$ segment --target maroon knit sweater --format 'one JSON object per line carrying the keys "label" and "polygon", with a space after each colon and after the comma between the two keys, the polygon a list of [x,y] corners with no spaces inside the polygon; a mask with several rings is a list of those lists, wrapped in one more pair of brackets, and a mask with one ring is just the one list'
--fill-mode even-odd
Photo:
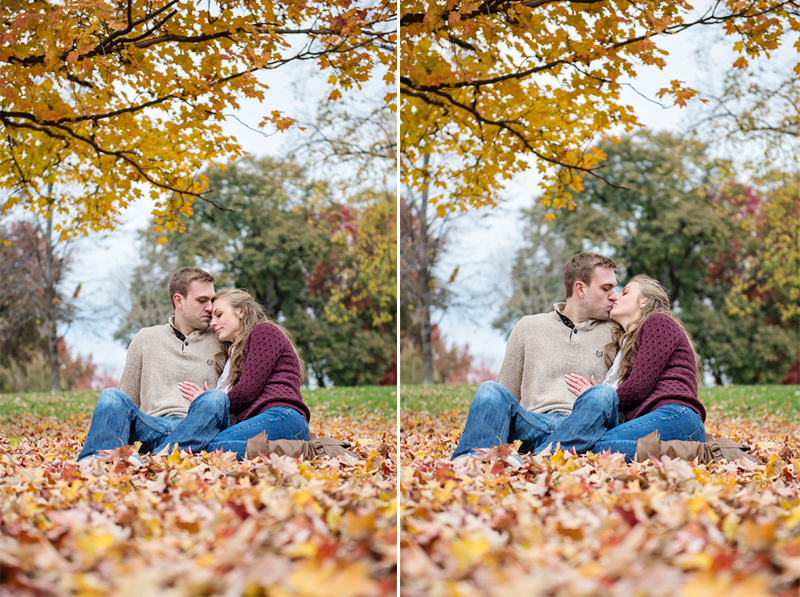
{"label": "maroon knit sweater", "polygon": [[634,353],[634,360],[627,379],[618,388],[620,412],[625,415],[625,420],[631,420],[653,411],[658,407],[668,404],[680,404],[693,408],[705,422],[705,410],[697,395],[696,377],[697,371],[695,358],[687,337],[680,327],[669,315],[662,313],[655,313],[645,321],[635,338]]}
{"label": "maroon knit sweater", "polygon": [[236,383],[229,391],[230,410],[239,422],[260,414],[269,408],[280,406],[290,407],[301,413],[308,422],[310,418],[310,411],[303,401],[300,390],[302,379],[299,362],[287,337],[274,324],[263,322],[256,325],[245,341],[240,362],[243,369]]}

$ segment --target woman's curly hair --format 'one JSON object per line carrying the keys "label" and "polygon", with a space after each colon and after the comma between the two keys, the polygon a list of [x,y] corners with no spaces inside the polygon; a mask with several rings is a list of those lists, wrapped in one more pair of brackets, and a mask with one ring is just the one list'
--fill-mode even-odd
{"label": "woman's curly hair", "polygon": [[215,296],[212,303],[222,300],[227,301],[234,311],[241,310],[240,327],[232,341],[228,342],[221,342],[222,350],[216,356],[216,368],[218,373],[222,372],[226,361],[230,358],[230,387],[234,386],[242,373],[241,359],[243,348],[246,340],[257,324],[264,322],[270,323],[279,329],[289,341],[299,362],[303,383],[307,379],[303,360],[291,334],[282,326],[270,318],[263,306],[256,302],[251,295],[243,290],[232,288],[226,288],[219,291]]}
{"label": "woman's curly hair", "polygon": [[636,356],[634,351],[638,332],[649,317],[656,313],[663,313],[669,315],[679,326],[685,334],[697,363],[697,354],[691,337],[684,327],[671,311],[669,295],[660,282],[648,276],[639,274],[631,278],[629,283],[638,283],[639,287],[638,294],[639,299],[646,299],[647,301],[636,320],[630,323],[626,330],[619,327],[615,330],[612,340],[606,347],[606,353],[614,354],[621,350],[620,364],[617,377],[621,385],[628,378]]}

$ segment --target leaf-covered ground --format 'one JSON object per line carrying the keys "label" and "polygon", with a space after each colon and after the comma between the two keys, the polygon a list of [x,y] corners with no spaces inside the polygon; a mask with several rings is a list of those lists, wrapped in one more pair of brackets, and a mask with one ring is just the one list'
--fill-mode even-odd
{"label": "leaf-covered ground", "polygon": [[455,468],[448,462],[466,418],[465,408],[434,415],[422,410],[403,413],[400,433],[401,547],[401,594],[405,597],[450,595],[503,597],[547,595],[614,596],[721,596],[798,595],[800,575],[800,448],[796,424],[777,412],[755,420],[725,414],[725,409],[714,406],[706,423],[707,432],[749,443],[763,464],[736,463],[699,465],[676,459],[626,465],[620,455],[574,455],[560,451],[550,456],[523,455],[525,467],[515,470],[505,464],[503,457],[512,447],[494,448],[470,469]]}
{"label": "leaf-covered ground", "polygon": [[0,595],[121,595],[140,596],[211,595],[327,596],[334,597],[395,595],[397,566],[396,422],[391,419],[360,414],[357,420],[315,412],[311,430],[351,441],[362,460],[346,457],[303,462],[281,456],[238,462],[229,454],[173,454],[168,457],[144,456],[147,467],[135,468],[124,462],[125,448],[116,451],[108,461],[87,472],[74,465],[91,419],[80,414],[65,422],[55,418],[24,415],[0,423]]}

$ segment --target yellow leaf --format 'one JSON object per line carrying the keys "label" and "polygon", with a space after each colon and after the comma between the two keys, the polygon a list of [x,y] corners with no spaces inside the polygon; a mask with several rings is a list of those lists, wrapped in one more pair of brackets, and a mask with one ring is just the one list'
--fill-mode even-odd
{"label": "yellow leaf", "polygon": [[369,578],[369,567],[361,563],[349,565],[344,564],[339,569],[332,566],[320,566],[316,561],[306,561],[289,576],[288,583],[297,595],[313,595],[317,597],[358,597],[377,594],[375,582]]}
{"label": "yellow leaf", "polygon": [[472,567],[474,563],[478,561],[491,550],[491,545],[486,537],[477,533],[473,533],[461,539],[454,541],[450,546],[450,551],[455,557],[461,570],[466,570]]}
{"label": "yellow leaf", "polygon": [[84,557],[89,566],[93,565],[100,557],[104,555],[107,551],[114,543],[114,539],[112,535],[104,530],[94,530],[86,534],[79,537],[76,541],[76,545]]}

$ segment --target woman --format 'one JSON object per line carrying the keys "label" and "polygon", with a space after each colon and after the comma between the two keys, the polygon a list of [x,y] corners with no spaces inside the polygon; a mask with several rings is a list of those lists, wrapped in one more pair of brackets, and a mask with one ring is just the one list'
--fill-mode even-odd
{"label": "woman", "polygon": [[[222,344],[222,352],[217,355],[217,368],[221,374],[217,388],[225,390],[229,398],[231,419],[237,423],[220,432],[205,449],[210,452],[220,449],[235,452],[240,461],[246,456],[246,440],[265,431],[269,440],[286,439],[308,440],[310,411],[303,401],[300,390],[303,380],[302,362],[288,332],[269,318],[263,308],[246,292],[236,289],[222,289],[213,299],[211,324]],[[203,389],[191,382],[180,383],[183,396],[191,401],[202,393]]]}
{"label": "woman", "polygon": [[[606,354],[617,354],[604,383],[617,387],[620,418],[624,422],[608,430],[592,448],[596,454],[606,450],[623,453],[628,461],[634,460],[637,440],[658,429],[662,441],[675,440],[705,441],[705,409],[697,396],[697,357],[690,337],[683,327],[671,314],[668,294],[658,281],[642,274],[633,277],[619,296],[609,315],[622,327],[606,350]],[[570,390],[578,396],[595,383],[573,373],[566,378]]]}

